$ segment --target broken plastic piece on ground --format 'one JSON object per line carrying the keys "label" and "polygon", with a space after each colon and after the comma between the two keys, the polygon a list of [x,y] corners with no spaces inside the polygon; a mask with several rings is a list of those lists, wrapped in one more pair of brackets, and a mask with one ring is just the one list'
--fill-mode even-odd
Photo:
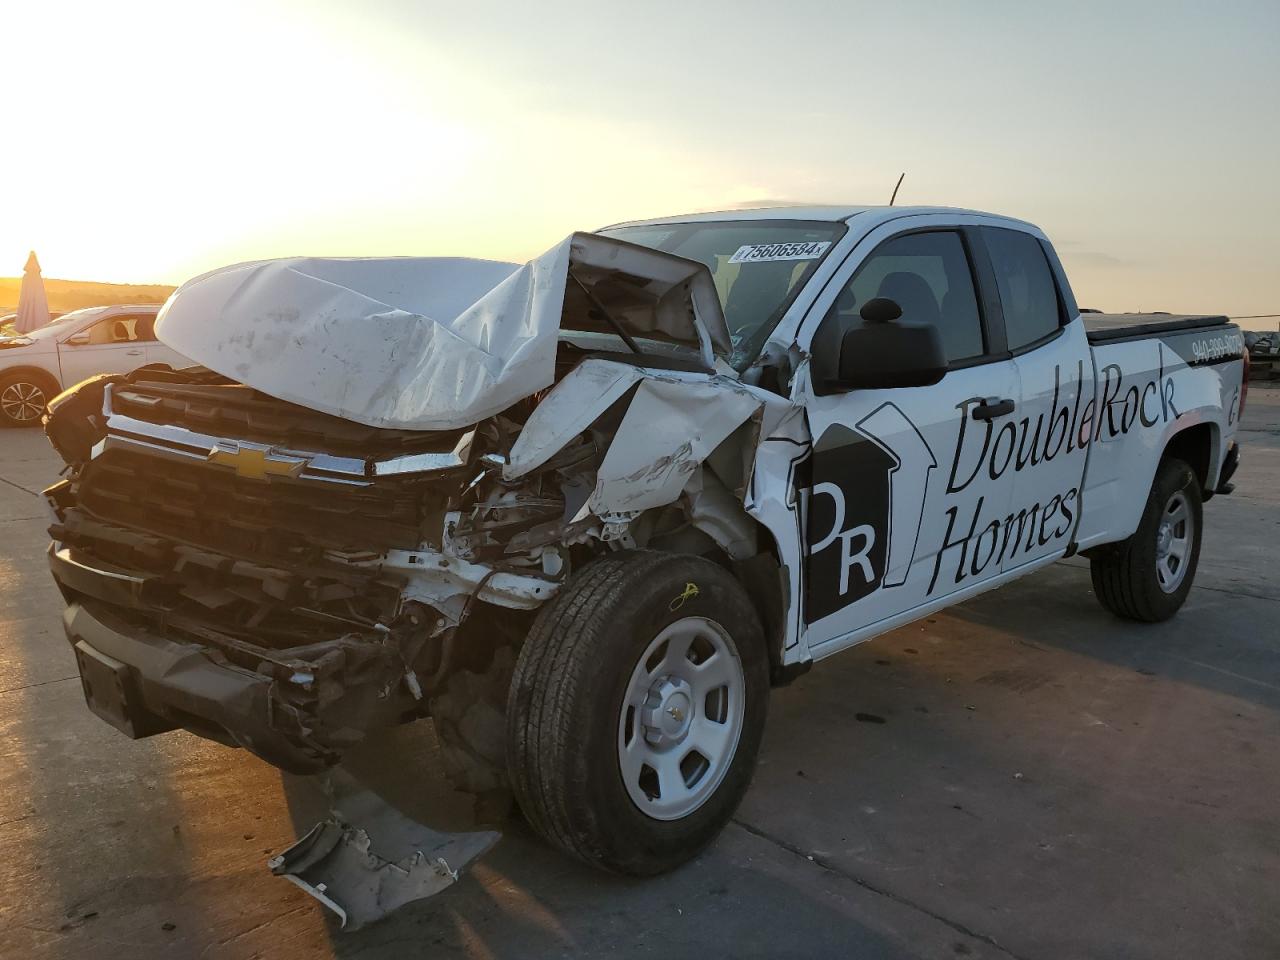
{"label": "broken plastic piece on ground", "polygon": [[339,768],[323,775],[324,788],[330,799],[330,815],[282,853],[267,862],[273,874],[287,878],[340,917],[342,930],[355,930],[376,921],[408,903],[434,895],[457,881],[461,870],[492,847],[502,835],[492,831],[445,833],[436,831],[404,815]]}

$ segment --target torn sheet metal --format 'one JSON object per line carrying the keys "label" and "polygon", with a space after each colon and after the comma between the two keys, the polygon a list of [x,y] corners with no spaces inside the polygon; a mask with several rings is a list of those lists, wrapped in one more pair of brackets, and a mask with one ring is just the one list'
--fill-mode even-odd
{"label": "torn sheet metal", "polygon": [[676,376],[649,376],[641,381],[597,474],[596,486],[588,505],[596,516],[644,510],[675,501],[697,467],[736,428],[759,411],[764,402],[748,388],[735,381],[720,376],[697,379]]}
{"label": "torn sheet metal", "polygon": [[381,569],[399,574],[405,578],[403,599],[425,602],[437,609],[453,624],[460,623],[463,612],[471,598],[511,609],[535,609],[558,591],[560,583],[553,579],[537,576],[533,570],[526,574],[495,570],[491,566],[470,562],[453,554],[425,548],[413,551],[393,549],[387,551],[381,562]]}
{"label": "torn sheet metal", "polygon": [[536,408],[513,445],[503,476],[510,482],[535,470],[633,388],[635,392],[597,474],[597,484],[586,506],[597,516],[640,511],[675,501],[698,467],[724,439],[750,418],[758,418],[762,437],[784,428],[799,408],[781,397],[726,376],[645,368],[608,360],[588,359],[564,377]]}
{"label": "torn sheet metal", "polygon": [[[801,566],[793,558],[803,557],[802,510],[797,499],[799,484],[797,473],[811,454],[812,440],[803,406],[795,406],[776,419],[771,418],[767,429],[763,428],[744,504],[746,511],[772,534],[787,581],[789,598],[802,597]],[[801,604],[791,601],[784,628],[783,663],[788,664],[809,658],[801,640],[800,616]]]}
{"label": "torn sheet metal", "polygon": [[[699,348],[705,367],[712,368],[714,357],[727,357],[734,349],[711,272],[699,262],[605,236],[577,233],[568,239],[572,244],[571,262],[576,279],[586,281],[605,308],[633,334]],[[602,317],[585,315],[572,317],[568,329],[609,332],[613,329]]]}
{"label": "torn sheet metal", "polygon": [[746,560],[758,551],[756,527],[744,510],[742,503],[718,478],[714,472],[699,466],[690,476],[684,490],[689,499],[689,518],[694,527],[706,533],[734,560]]}
{"label": "torn sheet metal", "polygon": [[504,479],[512,481],[538,468],[584,430],[632,387],[646,377],[646,371],[632,365],[597,359],[586,359],[565,376],[541,402],[527,421],[513,445],[503,471]]}
{"label": "torn sheet metal", "polygon": [[160,340],[199,364],[275,397],[371,426],[418,430],[447,430],[471,425],[552,384],[561,320],[568,329],[611,334],[617,321],[632,335],[678,343],[699,351],[708,369],[732,347],[710,273],[703,264],[610,238],[575,233],[525,266],[477,260],[434,258],[362,259],[296,258],[246,263],[207,273],[184,284],[162,308],[155,329]]}
{"label": "torn sheet metal", "polygon": [[496,832],[440,833],[405,816],[340,769],[329,772],[325,789],[331,799],[331,816],[317,824],[295,844],[267,862],[272,873],[294,883],[338,916],[343,930],[353,931],[373,922],[412,901],[428,898],[456,882],[462,869],[493,846],[501,836]]}

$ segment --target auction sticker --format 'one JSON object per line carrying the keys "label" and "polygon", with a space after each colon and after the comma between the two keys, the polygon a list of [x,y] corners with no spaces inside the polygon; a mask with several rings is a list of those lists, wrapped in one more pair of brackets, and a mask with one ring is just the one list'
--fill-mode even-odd
{"label": "auction sticker", "polygon": [[749,263],[815,259],[823,255],[831,244],[830,241],[815,241],[813,242],[796,242],[749,244],[741,246],[729,259],[728,263]]}

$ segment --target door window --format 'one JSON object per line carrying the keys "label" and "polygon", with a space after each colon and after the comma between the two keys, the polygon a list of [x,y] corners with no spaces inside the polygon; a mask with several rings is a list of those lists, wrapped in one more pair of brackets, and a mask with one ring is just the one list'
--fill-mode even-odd
{"label": "door window", "polygon": [[893,238],[880,245],[861,266],[835,302],[832,311],[838,318],[838,323],[823,325],[834,327],[840,334],[863,323],[858,311],[870,300],[881,296],[892,299],[902,308],[902,322],[932,324],[939,330],[947,360],[953,362],[981,356],[984,352],[983,331],[969,262],[961,236],[952,230],[909,234]]}
{"label": "door window", "polygon": [[1009,349],[1015,351],[1055,333],[1060,325],[1059,301],[1051,270],[1039,241],[1032,235],[1013,230],[984,227],[983,236],[992,262],[1004,318]]}
{"label": "door window", "polygon": [[131,315],[122,315],[104,319],[85,330],[88,345],[101,345],[120,344],[154,340],[154,317],[150,315],[135,316]]}

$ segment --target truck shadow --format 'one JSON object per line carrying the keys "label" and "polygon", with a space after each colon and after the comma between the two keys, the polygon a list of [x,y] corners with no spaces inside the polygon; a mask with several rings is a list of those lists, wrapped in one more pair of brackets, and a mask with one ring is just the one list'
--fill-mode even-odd
{"label": "truck shadow", "polygon": [[1280,711],[1280,634],[1274,622],[1273,600],[1234,596],[1217,589],[1193,587],[1184,608],[1171,620],[1155,624],[1134,623],[1117,618],[1104,609],[1093,594],[1087,563],[1084,559],[1057,564],[948,611],[948,615],[960,621],[1017,635],[1025,642],[1053,648],[1133,670],[1145,676],[1159,676]]}
{"label": "truck shadow", "polygon": [[[861,922],[847,901],[815,887],[812,864],[803,864],[732,824],[711,850],[673,874],[644,881],[603,874],[562,855],[539,840],[515,813],[498,826],[504,837],[495,848],[465,869],[459,882],[431,898],[410,903],[377,922],[354,932],[342,931],[335,917],[325,912],[334,957],[398,956],[411,945],[436,951],[488,957],[590,956],[689,955],[708,953],[738,956],[858,955],[890,958],[920,956]],[[346,771],[401,812],[439,830],[462,831],[477,828],[471,796],[452,790],[437,771],[435,738],[429,720],[392,730],[354,752],[343,765]],[[312,779],[283,775],[284,794],[299,836],[326,812]],[[809,932],[800,941],[794,936],[797,922]]]}
{"label": "truck shadow", "polygon": [[[1087,568],[1066,562],[867,644],[776,694],[758,775],[735,824],[703,856],[669,876],[639,882],[594,872],[541,843],[517,817],[501,825],[505,838],[453,887],[351,934],[325,919],[335,957],[393,955],[410,945],[484,956],[687,954],[720,951],[739,956],[929,955],[884,936],[893,926],[867,921],[864,883],[1033,952],[1059,956],[1059,925],[990,920],[1017,905],[1041,910],[1073,878],[1079,908],[1093,911],[1102,939],[1120,937],[1130,919],[1107,912],[1132,890],[1135,869],[1151,884],[1220,848],[1209,816],[1244,822],[1255,799],[1230,787],[1252,760],[1240,753],[1262,730],[1242,736],[1235,726],[1280,710],[1280,660],[1271,628],[1257,625],[1258,608],[1218,590],[1196,589],[1179,617],[1163,625],[1130,624],[1113,617],[1093,599]],[[399,811],[444,831],[474,829],[471,797],[452,791],[439,775],[433,727],[424,722],[388,731],[350,756],[345,768]],[[1183,884],[1151,907],[1151,944],[1180,916],[1195,928],[1192,939],[1224,936],[1241,947],[1246,943],[1201,914],[1195,884]],[[310,788],[285,777],[291,817],[300,835],[322,815]],[[1251,856],[1268,876],[1280,866],[1264,846],[1223,852],[1224,862]],[[1201,752],[1219,743],[1218,759],[1175,764],[1177,741]],[[812,851],[834,871],[826,872],[794,851]],[[1277,931],[1267,928],[1248,935],[1273,944]],[[1099,879],[1109,857],[1122,867]],[[1179,846],[1167,846],[1162,830],[1178,834]],[[1157,823],[1147,823],[1152,804],[1162,811]],[[913,933],[928,925],[918,914]]]}

